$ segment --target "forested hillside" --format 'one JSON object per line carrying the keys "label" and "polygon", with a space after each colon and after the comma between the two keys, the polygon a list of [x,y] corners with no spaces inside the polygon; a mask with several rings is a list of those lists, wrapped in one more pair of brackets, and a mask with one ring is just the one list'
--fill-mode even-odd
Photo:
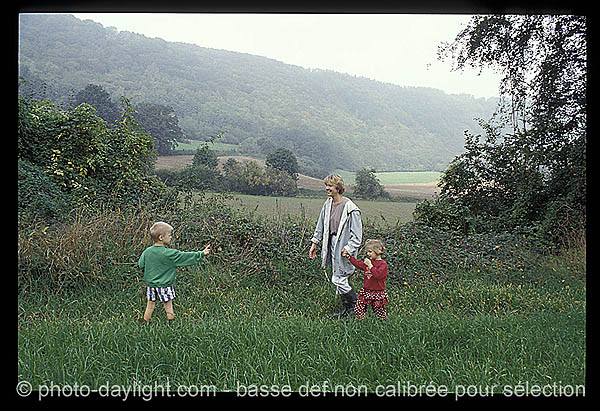
{"label": "forested hillside", "polygon": [[452,158],[463,151],[464,131],[479,132],[475,118],[490,119],[498,100],[477,98],[467,95],[449,95],[437,89],[398,86],[325,70],[310,70],[262,57],[166,41],[102,26],[89,20],[82,21],[70,15],[21,15],[19,23],[19,73],[31,84],[44,84],[45,96],[60,104],[66,104],[72,95],[90,84],[100,85],[116,99],[123,95],[135,103],[148,102],[162,104],[173,108],[187,137],[200,139],[227,130],[222,142],[239,144],[240,153],[263,156],[281,146],[289,148],[297,157],[302,170],[331,170],[335,168],[354,170],[367,166],[382,170],[444,170]]}

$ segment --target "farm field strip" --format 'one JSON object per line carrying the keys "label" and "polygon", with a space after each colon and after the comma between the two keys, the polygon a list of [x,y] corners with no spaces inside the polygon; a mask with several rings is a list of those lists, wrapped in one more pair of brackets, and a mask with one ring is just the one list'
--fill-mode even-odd
{"label": "farm field strip", "polygon": [[[437,183],[441,173],[437,172],[382,172],[376,174],[385,190],[395,197],[408,197],[416,200],[431,199],[439,190]],[[156,169],[180,169],[192,163],[193,155],[175,155],[173,156],[158,156],[155,166]],[[300,174],[298,180],[298,188],[312,190],[324,190],[323,181],[320,179]],[[347,185],[346,189],[348,194],[353,193],[353,188],[355,173],[341,170],[334,171],[341,174]],[[265,161],[244,156],[220,156],[219,161],[222,165],[228,158],[233,158],[239,161],[254,161],[263,167]]]}

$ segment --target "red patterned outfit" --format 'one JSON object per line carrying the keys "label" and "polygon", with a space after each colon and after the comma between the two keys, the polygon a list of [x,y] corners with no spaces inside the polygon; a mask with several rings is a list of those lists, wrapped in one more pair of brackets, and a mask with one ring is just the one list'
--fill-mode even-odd
{"label": "red patterned outfit", "polygon": [[363,262],[358,260],[354,257],[350,257],[350,261],[353,265],[361,270],[365,271],[363,282],[363,287],[358,295],[355,307],[355,315],[357,319],[364,319],[366,316],[366,310],[367,306],[372,304],[372,307],[377,317],[386,320],[386,311],[385,306],[388,302],[388,297],[385,288],[385,281],[388,275],[388,270],[387,263],[383,260],[371,260],[373,267],[369,270],[368,266]]}

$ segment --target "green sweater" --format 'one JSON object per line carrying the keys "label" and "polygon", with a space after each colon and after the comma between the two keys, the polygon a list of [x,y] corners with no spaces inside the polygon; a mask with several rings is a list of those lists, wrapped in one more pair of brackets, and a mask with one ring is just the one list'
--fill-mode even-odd
{"label": "green sweater", "polygon": [[173,285],[176,271],[176,267],[193,265],[203,260],[204,256],[204,252],[184,252],[162,246],[153,245],[147,248],[140,257],[138,263],[139,267],[144,270],[144,280],[148,287],[165,287]]}

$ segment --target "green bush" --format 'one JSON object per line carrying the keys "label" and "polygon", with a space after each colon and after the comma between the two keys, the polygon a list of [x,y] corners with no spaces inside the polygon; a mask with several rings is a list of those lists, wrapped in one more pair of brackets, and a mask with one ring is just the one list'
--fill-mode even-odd
{"label": "green bush", "polygon": [[[262,285],[282,289],[323,276],[319,259],[308,260],[308,251],[314,227],[314,220],[284,215],[276,219],[255,215],[251,212],[241,212],[229,206],[218,196],[203,197],[189,196],[177,198],[170,196],[133,210],[108,208],[102,211],[74,211],[68,221],[48,227],[23,224],[19,230],[19,279],[24,285],[39,281],[55,288],[66,281],[90,280],[96,282],[112,281],[110,277],[112,271],[117,272],[120,264],[127,264],[133,269],[142,250],[151,244],[148,231],[152,223],[159,220],[166,221],[174,227],[172,247],[188,251],[201,250],[210,243],[214,251],[208,263],[227,271],[240,283]],[[386,245],[387,251],[384,257],[389,265],[389,277],[387,283],[390,287],[431,284],[442,284],[454,280],[457,272],[467,270],[478,270],[481,277],[498,283],[540,281],[536,273],[543,264],[547,255],[547,245],[536,232],[524,230],[515,233],[495,234],[487,233],[465,236],[433,228],[421,223],[411,223],[393,226],[381,226],[365,223],[363,238],[381,238]],[[366,256],[361,249],[358,257]]]}
{"label": "green bush", "polygon": [[25,160],[18,160],[18,213],[20,218],[26,215],[33,217],[40,217],[48,220],[52,220],[66,212],[68,204],[68,197],[63,193],[58,185],[51,180],[41,167],[36,166]]}
{"label": "green bush", "polygon": [[[165,186],[147,172],[154,159],[153,138],[140,132],[133,118],[129,102],[122,98],[123,115],[117,126],[110,129],[91,105],[83,104],[66,111],[46,101],[31,101],[19,97],[18,109],[18,157],[20,161],[19,188],[20,211],[31,201],[26,200],[37,195],[37,187],[43,184],[48,186],[42,189],[45,214],[55,214],[64,208],[62,204],[66,202],[71,206],[81,206],[96,207],[100,204],[107,203],[117,206],[131,205],[159,196]],[[57,206],[51,206],[53,197]]]}

